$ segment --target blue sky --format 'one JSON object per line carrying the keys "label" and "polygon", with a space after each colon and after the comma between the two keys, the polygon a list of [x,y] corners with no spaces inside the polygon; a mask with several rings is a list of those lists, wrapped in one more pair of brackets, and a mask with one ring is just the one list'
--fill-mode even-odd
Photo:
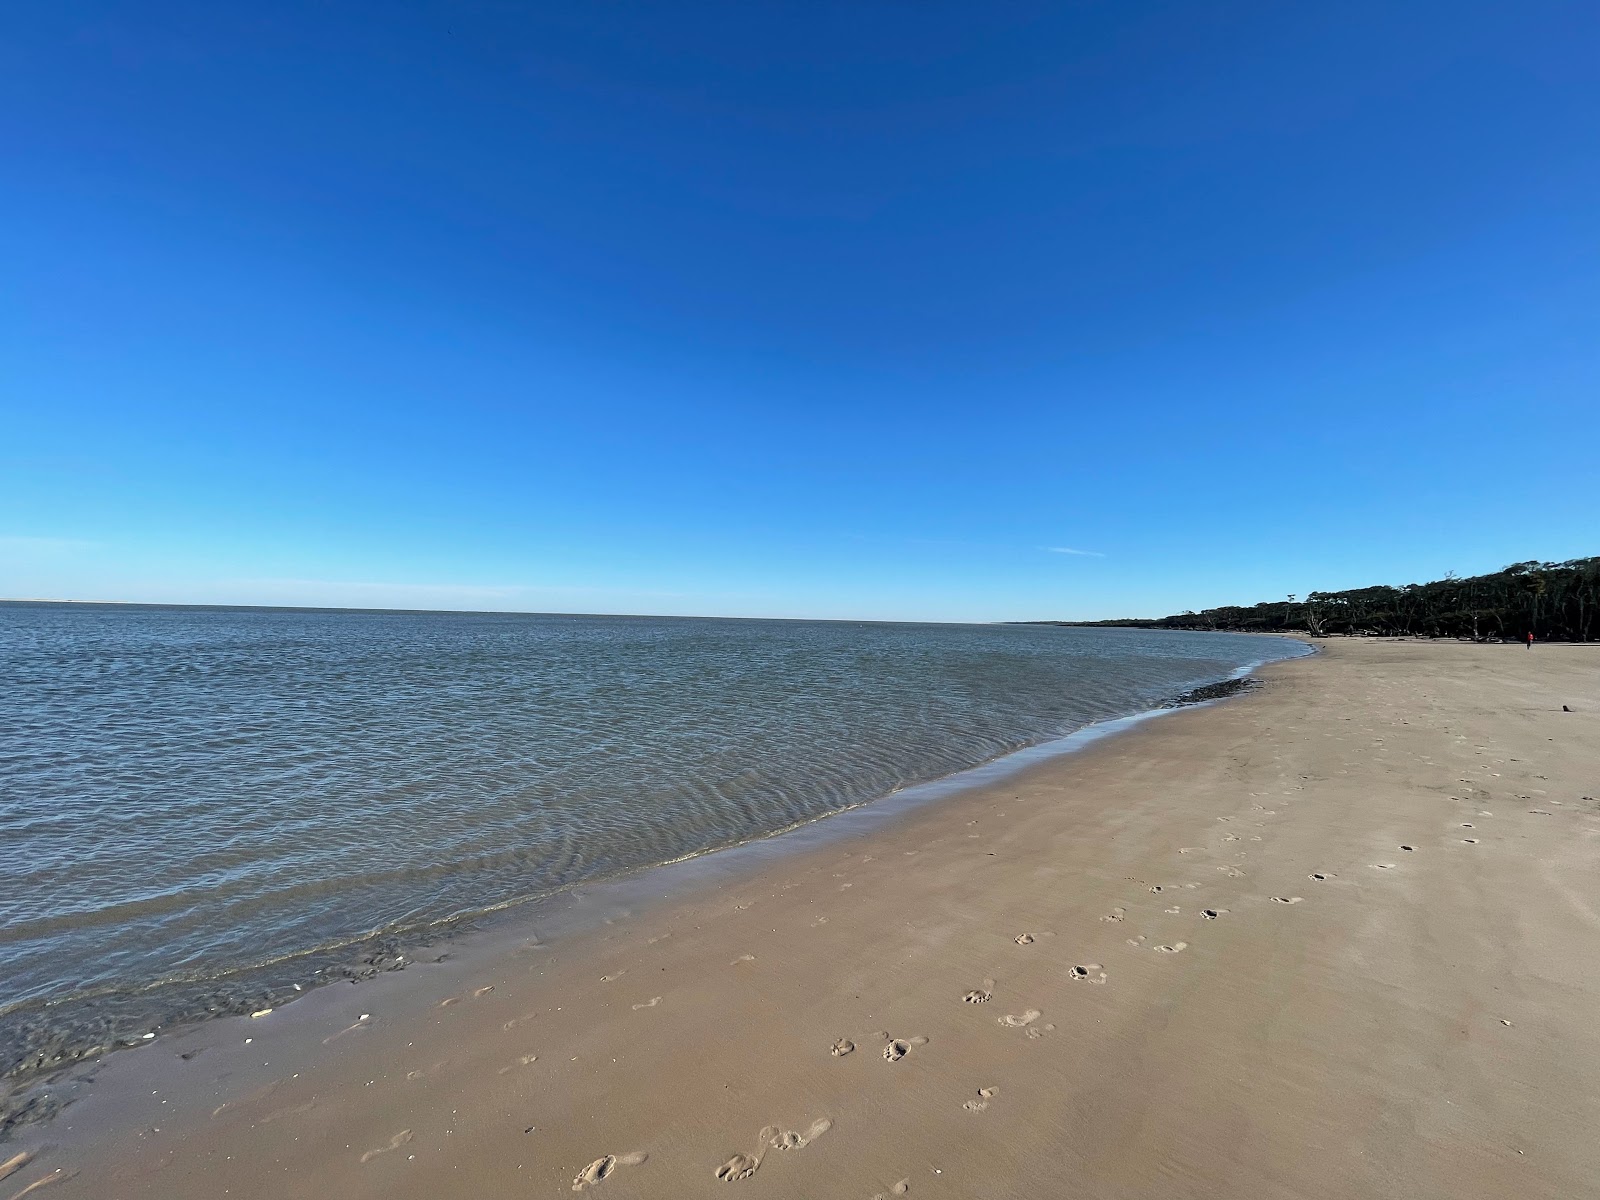
{"label": "blue sky", "polygon": [[799,3],[108,3],[26,0],[7,8],[0,62],[0,595],[164,601],[977,620],[1138,615],[1600,552],[1600,11],[1587,4]]}

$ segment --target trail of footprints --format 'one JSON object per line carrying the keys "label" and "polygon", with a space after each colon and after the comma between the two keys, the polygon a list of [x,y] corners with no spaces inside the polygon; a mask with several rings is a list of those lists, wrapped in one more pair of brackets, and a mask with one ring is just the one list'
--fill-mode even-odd
{"label": "trail of footprints", "polygon": [[[793,1151],[810,1145],[832,1128],[832,1119],[821,1116],[802,1132],[771,1125],[761,1128],[752,1151],[735,1153],[714,1171],[716,1180],[733,1183],[751,1178],[772,1150]],[[573,1180],[572,1189],[578,1193],[605,1181],[621,1168],[642,1165],[649,1157],[644,1151],[602,1155],[583,1168]],[[896,1037],[886,1030],[875,1035],[884,1041],[880,1056],[889,1064],[899,1063],[930,1040],[925,1036]],[[1039,1024],[1043,1013],[1036,1007],[996,1018],[1001,1027],[1023,1030],[1030,1038],[1055,1029],[1054,1024]],[[1109,975],[1100,963],[1075,964],[1066,971],[1067,980],[1106,984]],[[412,1142],[413,1131],[405,1128],[392,1136],[387,1144],[364,1151],[359,1160],[363,1165]],[[984,1086],[961,1104],[963,1112],[984,1113],[1001,1090],[996,1086]],[[959,998],[967,1005],[984,1005],[994,1000],[996,980],[987,978]],[[46,1185],[73,1177],[77,1172],[60,1167],[23,1188],[11,1198],[16,1200]],[[0,1163],[0,1180],[29,1165],[34,1153],[25,1151]],[[850,1055],[858,1048],[852,1040],[840,1037],[831,1047],[831,1054],[839,1059]],[[1161,953],[1176,954],[1188,949],[1187,941],[1175,941],[1149,947]],[[1214,921],[1229,913],[1227,908],[1211,907],[1198,910],[1200,920]],[[1100,920],[1120,924],[1127,919],[1127,908],[1118,905]],[[358,1022],[324,1040],[325,1044],[365,1026],[370,1017],[364,1013]],[[1201,886],[1192,882],[1179,885],[1156,884],[1150,887],[1151,894],[1162,895],[1174,886],[1192,890]],[[1288,906],[1304,902],[1304,896],[1270,896],[1271,902]],[[1308,879],[1322,883],[1339,877],[1333,871],[1310,872]],[[1037,942],[1034,933],[1022,932],[1012,940],[1024,948]],[[888,1190],[897,1197],[910,1191],[910,1179],[902,1179]],[[537,1055],[527,1054],[506,1071],[536,1063]],[[633,1005],[634,1010],[654,1008],[663,998],[657,997]],[[409,1072],[407,1079],[422,1078],[445,1064],[441,1062],[428,1070]],[[470,996],[477,1000],[493,991],[493,984],[475,989]],[[507,1030],[530,1020],[535,1013],[504,1022]],[[1126,939],[1128,946],[1141,947],[1147,943],[1146,934]],[[1233,878],[1245,877],[1242,870],[1226,866],[1217,869]],[[278,1085],[273,1083],[244,1099],[259,1099]],[[1369,864],[1375,869],[1394,870],[1398,863],[1382,862]],[[243,1101],[221,1104],[211,1115],[217,1116]],[[1397,847],[1403,853],[1417,853],[1417,846],[1403,843]],[[729,965],[736,967],[756,959],[745,954]],[[1182,915],[1181,905],[1165,908],[1168,915]],[[1200,847],[1183,847],[1179,854],[1200,853]],[[440,1006],[457,1004],[464,997],[449,997]],[[1460,843],[1478,845],[1476,837],[1461,837]],[[1459,823],[1461,831],[1474,831],[1474,823]],[[1531,815],[1551,815],[1545,810],[1529,810]],[[872,1200],[888,1200],[882,1192]],[[1483,810],[1477,815],[1487,817],[1494,815]],[[1275,814],[1257,806],[1266,816]],[[1239,840],[1231,834],[1224,841]]]}
{"label": "trail of footprints", "polygon": [[[753,1151],[734,1154],[714,1172],[717,1180],[734,1183],[752,1177],[772,1149],[797,1150],[810,1144],[833,1127],[830,1118],[819,1118],[803,1133],[772,1126],[762,1128]],[[575,1192],[602,1181],[619,1167],[645,1162],[643,1152],[620,1156],[608,1155],[594,1161],[577,1176],[573,1185]],[[889,1064],[903,1062],[913,1050],[929,1043],[924,1036],[896,1037],[884,1030],[875,1035],[884,1041],[880,1056]],[[1052,1024],[1039,1025],[1043,1011],[1030,1007],[998,1017],[997,1023],[1007,1029],[1023,1029],[1030,1038],[1055,1028]],[[1109,976],[1099,962],[1073,965],[1067,972],[1067,979],[1105,985]],[[1001,1090],[994,1085],[980,1088],[960,1106],[968,1113],[984,1113]],[[960,998],[965,1005],[982,1005],[993,1001],[997,981],[985,978],[981,987],[968,990]],[[840,1037],[831,1047],[831,1055],[841,1059],[857,1050],[855,1041]],[[1176,940],[1149,947],[1162,954],[1178,954],[1190,947],[1186,941]],[[363,1161],[409,1141],[409,1131],[402,1131],[388,1146],[364,1154]],[[1214,921],[1229,913],[1227,908],[1209,907],[1198,910],[1199,920]],[[1100,918],[1104,922],[1121,923],[1127,919],[1127,907],[1117,906]],[[1159,896],[1173,888],[1196,889],[1202,885],[1192,882],[1177,885],[1155,884],[1148,890]],[[1272,903],[1287,905],[1303,903],[1304,896],[1280,895],[1269,897]],[[1247,877],[1239,867],[1225,865],[1215,868],[1233,880]],[[1012,938],[1017,946],[1035,945],[1036,935],[1023,931]],[[1324,882],[1338,877],[1335,872],[1317,871],[1307,877],[1313,881]],[[909,1193],[910,1180],[902,1180],[889,1189],[893,1196]],[[1130,947],[1146,946],[1146,934],[1126,939]],[[1202,847],[1181,847],[1177,853],[1187,855],[1204,852]],[[1397,863],[1371,863],[1375,869],[1395,870]],[[1167,915],[1182,915],[1182,907],[1175,905],[1164,910]],[[1416,853],[1414,845],[1402,844],[1397,848],[1404,853]],[[1266,816],[1276,815],[1276,811],[1257,805],[1256,810]],[[1222,840],[1230,843],[1242,840],[1231,833]],[[1463,843],[1478,844],[1478,838],[1461,838]],[[654,1006],[658,998],[634,1008]],[[1473,830],[1472,823],[1462,823],[1460,829]],[[731,965],[753,960],[748,955]],[[888,1200],[882,1192],[872,1200]]]}
{"label": "trail of footprints", "polygon": [[[1160,953],[1177,954],[1188,948],[1188,943],[1183,940],[1154,945],[1150,947]],[[1176,886],[1191,889],[1201,886],[1193,882],[1180,885],[1158,884],[1150,886],[1149,891],[1155,895],[1163,895]],[[1304,902],[1305,897],[1294,895],[1274,895],[1269,898],[1273,904],[1294,905]],[[1128,914],[1124,906],[1116,906],[1100,920],[1107,922],[1123,922]],[[1225,908],[1206,908],[1199,911],[1200,918],[1209,921],[1218,919],[1230,911]],[[1245,878],[1246,872],[1234,866],[1225,865],[1216,869],[1231,878]],[[1338,878],[1335,872],[1317,871],[1309,874],[1308,878],[1318,883]],[[1128,945],[1137,948],[1144,947],[1149,939],[1142,934],[1125,939]],[[1393,862],[1377,862],[1370,865],[1380,870],[1395,870],[1400,864]],[[1397,848],[1404,853],[1417,853],[1417,846],[1402,842]],[[1182,906],[1174,905],[1163,910],[1166,915],[1182,915]],[[1201,852],[1201,847],[1181,847],[1177,853],[1187,855]],[[1256,804],[1255,809],[1264,815],[1276,815],[1275,811]],[[1470,845],[1479,845],[1479,838],[1463,837],[1459,842]],[[1084,978],[1084,967],[1074,967],[1071,975],[1076,978]],[[1239,841],[1237,835],[1229,834],[1222,838],[1225,843]],[[1461,830],[1473,830],[1473,823],[1460,823]],[[1104,982],[1106,976],[1102,973],[1094,977],[1094,982]],[[1251,841],[1260,841],[1260,837],[1251,837]],[[1493,815],[1481,811],[1480,816]],[[1540,810],[1530,810],[1546,815]],[[1224,817],[1218,821],[1230,820]]]}
{"label": "trail of footprints", "polygon": [[[759,1130],[753,1150],[735,1153],[714,1171],[716,1180],[737,1183],[754,1175],[772,1150],[790,1151],[805,1148],[832,1128],[832,1120],[822,1116],[801,1132],[770,1125]],[[573,1191],[581,1191],[605,1180],[619,1168],[643,1163],[647,1156],[640,1151],[624,1155],[606,1155],[589,1164],[574,1178]],[[900,1063],[930,1040],[923,1036],[898,1037],[885,1030],[874,1035],[883,1042],[880,1057],[889,1064]],[[1039,1008],[1030,1007],[995,1018],[998,1025],[1036,1037],[1055,1028],[1053,1024],[1040,1024],[1043,1014]],[[1104,985],[1109,975],[1099,962],[1073,964],[1065,974],[1069,981]],[[987,1111],[1001,1088],[985,1085],[961,1104],[962,1110],[973,1115]],[[995,997],[996,981],[986,977],[980,985],[959,996],[962,1003],[972,1006],[988,1005]],[[841,1059],[855,1053],[857,1043],[842,1036],[831,1045],[830,1055]],[[1187,941],[1176,940],[1148,946],[1160,954],[1179,954],[1190,947]],[[409,1142],[410,1131],[402,1131],[387,1146],[365,1153],[362,1162]],[[1230,912],[1224,907],[1205,907],[1194,912],[1200,921],[1216,921]],[[1203,885],[1191,882],[1178,885],[1158,884],[1149,887],[1151,894],[1161,896],[1174,889],[1195,890]],[[1128,908],[1118,905],[1100,919],[1107,923],[1123,923],[1128,917]],[[1288,906],[1304,902],[1304,896],[1273,895],[1270,902]],[[1024,931],[1011,938],[1017,946],[1035,945],[1037,935]],[[911,1190],[908,1178],[893,1185],[888,1194],[903,1196]],[[1221,866],[1216,869],[1231,878],[1245,878],[1245,872],[1234,866]],[[1338,877],[1335,872],[1317,871],[1307,876],[1312,881],[1325,882]],[[1126,939],[1128,945],[1138,948],[1149,944],[1146,934]],[[1181,904],[1165,908],[1167,915],[1184,915]],[[1201,853],[1202,847],[1182,847],[1178,853],[1186,855]],[[1398,863],[1371,863],[1375,869],[1394,870]],[[738,966],[754,959],[747,954],[729,965]],[[1399,851],[1415,853],[1415,845],[1400,844]],[[659,997],[633,1008],[652,1007],[661,1001]],[[1461,842],[1477,844],[1477,838],[1461,838]],[[1225,842],[1239,841],[1236,835],[1226,835]],[[1463,823],[1459,828],[1472,831],[1473,824]],[[872,1200],[887,1200],[887,1194],[880,1193]],[[1265,816],[1276,814],[1256,806]]]}

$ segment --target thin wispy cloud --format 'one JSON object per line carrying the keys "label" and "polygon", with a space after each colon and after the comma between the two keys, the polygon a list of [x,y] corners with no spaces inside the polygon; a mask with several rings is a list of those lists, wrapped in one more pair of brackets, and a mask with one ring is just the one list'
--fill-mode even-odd
{"label": "thin wispy cloud", "polygon": [[[951,539],[912,538],[904,540],[906,545],[988,551],[999,551],[1009,553],[1029,553],[1035,549],[1050,553],[1077,556],[1102,558],[1107,557],[1104,553],[1076,548],[1055,546],[1031,547],[1024,544],[979,542]],[[859,538],[863,535],[853,535]]]}
{"label": "thin wispy cloud", "polygon": [[476,597],[484,600],[507,598],[529,589],[511,585],[442,584],[405,582],[292,578],[263,578],[228,581],[233,586],[250,587],[272,592],[333,589],[394,597],[429,598],[448,594],[459,597]]}
{"label": "thin wispy cloud", "polygon": [[281,599],[284,595],[339,597],[344,601],[360,599],[375,606],[405,602],[424,604],[447,602],[509,602],[543,596],[679,599],[689,594],[671,591],[587,585],[472,584],[282,578],[227,580],[226,587]]}
{"label": "thin wispy cloud", "polygon": [[0,535],[0,551],[27,552],[65,552],[98,548],[100,543],[81,539],[12,535]]}

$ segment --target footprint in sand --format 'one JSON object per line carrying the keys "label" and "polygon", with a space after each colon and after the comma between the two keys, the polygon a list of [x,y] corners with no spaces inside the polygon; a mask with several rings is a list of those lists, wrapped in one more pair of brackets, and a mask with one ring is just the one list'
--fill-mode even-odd
{"label": "footprint in sand", "polygon": [[962,1000],[971,1005],[985,1005],[994,999],[994,989],[995,983],[994,979],[984,979],[984,986],[975,988],[963,996]]}
{"label": "footprint in sand", "polygon": [[516,1062],[508,1065],[499,1069],[498,1074],[503,1075],[519,1068],[530,1065],[538,1060],[538,1056],[533,1054],[521,1055]]}
{"label": "footprint in sand", "polygon": [[77,1169],[57,1168],[55,1170],[26,1186],[12,1195],[11,1200],[19,1200],[39,1189],[53,1183],[66,1181],[75,1177],[78,1173]]}
{"label": "footprint in sand", "polygon": [[370,1014],[362,1014],[356,1022],[322,1040],[322,1045],[326,1046],[354,1030],[364,1028],[370,1020]]}
{"label": "footprint in sand", "polygon": [[1177,906],[1173,906],[1164,910],[1165,913],[1170,914],[1177,914],[1181,913],[1181,908]]}
{"label": "footprint in sand", "polygon": [[1377,863],[1371,865],[1378,869],[1392,869],[1397,865],[1390,863]]}
{"label": "footprint in sand", "polygon": [[978,1099],[970,1099],[963,1104],[963,1110],[970,1112],[980,1112],[986,1110],[989,1106],[989,1101],[1000,1092],[998,1087],[987,1087],[978,1089]]}
{"label": "footprint in sand", "polygon": [[900,1039],[890,1038],[883,1051],[883,1058],[888,1062],[893,1063],[902,1060],[912,1048],[927,1044],[928,1038],[921,1036],[917,1036],[907,1039]]}
{"label": "footprint in sand", "polygon": [[415,1069],[407,1072],[406,1077],[407,1081],[415,1081],[423,1079],[436,1073],[447,1065],[450,1059],[440,1060],[428,1068]]}
{"label": "footprint in sand", "polygon": [[1101,920],[1108,922],[1119,922],[1124,920],[1126,911],[1124,907],[1119,906],[1114,908],[1110,914],[1102,916]]}
{"label": "footprint in sand", "polygon": [[594,1161],[582,1170],[573,1180],[572,1191],[579,1192],[608,1178],[618,1166],[629,1166],[641,1164],[647,1160],[648,1155],[640,1151],[623,1155],[606,1155]]}
{"label": "footprint in sand", "polygon": [[394,1135],[386,1146],[368,1150],[362,1154],[359,1161],[364,1164],[381,1155],[396,1149],[412,1140],[412,1132],[409,1128]]}
{"label": "footprint in sand", "polygon": [[1145,935],[1140,935],[1136,937],[1127,939],[1127,944],[1134,947],[1138,947],[1147,940]]}
{"label": "footprint in sand", "polygon": [[1214,920],[1225,914],[1230,910],[1224,909],[1212,909],[1208,908],[1201,911],[1202,919],[1209,920]]}
{"label": "footprint in sand", "polygon": [[625,969],[614,974],[602,976],[599,981],[603,983],[607,983],[612,982],[620,978],[627,973]]}
{"label": "footprint in sand", "polygon": [[243,1096],[223,1102],[214,1108],[211,1113],[212,1119],[227,1111],[254,1101],[264,1099],[272,1095],[281,1085],[281,1081],[273,1081],[253,1090]]}
{"label": "footprint in sand", "polygon": [[663,997],[657,996],[647,1002],[639,1003],[632,1005],[632,1010],[637,1011],[654,1007],[662,1001]]}
{"label": "footprint in sand", "polygon": [[765,1144],[775,1149],[790,1150],[803,1148],[831,1129],[832,1125],[831,1119],[824,1117],[814,1121],[804,1134],[793,1131],[783,1131],[774,1126],[767,1127],[762,1130],[761,1137]]}
{"label": "footprint in sand", "polygon": [[1029,933],[1022,933],[1013,938],[1017,945],[1027,945],[1032,944],[1035,940],[1034,936]]}
{"label": "footprint in sand", "polygon": [[853,1052],[856,1048],[854,1043],[850,1040],[841,1038],[834,1043],[831,1049],[831,1054],[835,1057],[843,1057]]}
{"label": "footprint in sand", "polygon": [[1286,897],[1282,896],[1275,896],[1271,898],[1273,902],[1283,904],[1294,904],[1302,902],[1304,898],[1297,896]]}
{"label": "footprint in sand", "polygon": [[1107,980],[1107,975],[1100,963],[1089,963],[1072,966],[1068,976],[1074,981],[1083,980],[1096,984],[1104,984]]}
{"label": "footprint in sand", "polygon": [[1022,1028],[1032,1025],[1042,1014],[1038,1009],[1026,1009],[1022,1015],[1007,1015],[998,1019],[998,1023],[1004,1026],[1012,1028]]}
{"label": "footprint in sand", "polygon": [[1245,872],[1237,868],[1230,866],[1217,867],[1218,870],[1231,878],[1239,878],[1244,877]]}
{"label": "footprint in sand", "polygon": [[1169,945],[1164,944],[1154,947],[1157,951],[1165,953],[1177,953],[1181,952],[1187,948],[1188,943],[1180,941]]}
{"label": "footprint in sand", "polygon": [[1478,844],[1478,839],[1472,838],[1466,838],[1461,840],[1466,844]]}
{"label": "footprint in sand", "polygon": [[761,1155],[748,1155],[740,1153],[735,1154],[716,1171],[715,1176],[718,1180],[725,1182],[733,1182],[746,1179],[753,1175],[761,1164]]}
{"label": "footprint in sand", "polygon": [[[909,1178],[898,1181],[890,1189],[890,1194],[897,1196],[903,1196],[909,1193],[910,1189],[910,1181]],[[871,1200],[888,1200],[888,1195],[884,1193],[877,1193]]]}
{"label": "footprint in sand", "polygon": [[487,985],[476,989],[473,993],[473,998],[479,998],[495,990],[495,985]]}
{"label": "footprint in sand", "polygon": [[749,954],[743,954],[729,964],[736,967],[744,963],[756,961],[756,956]]}
{"label": "footprint in sand", "polygon": [[310,1111],[316,1107],[316,1101],[313,1100],[271,1111],[261,1117],[259,1124],[265,1125],[305,1113]]}
{"label": "footprint in sand", "polygon": [[1323,881],[1333,877],[1332,873],[1314,872],[1309,875],[1309,878],[1318,881]]}
{"label": "footprint in sand", "polygon": [[752,1154],[735,1154],[715,1171],[715,1177],[724,1182],[734,1182],[749,1178],[759,1169],[767,1151],[771,1149],[793,1150],[803,1148],[832,1128],[832,1120],[819,1117],[804,1134],[793,1131],[785,1131],[776,1126],[765,1126],[758,1135],[758,1146]]}

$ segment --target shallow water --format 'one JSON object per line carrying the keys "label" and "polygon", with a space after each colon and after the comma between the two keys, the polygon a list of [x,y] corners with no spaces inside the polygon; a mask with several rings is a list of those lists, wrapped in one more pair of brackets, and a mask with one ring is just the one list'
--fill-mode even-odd
{"label": "shallow water", "polygon": [[0,878],[0,1070],[74,1056],[183,1018],[270,1003],[300,984],[392,966],[423,933],[566,887],[757,837],[1153,704],[1248,665],[1301,653],[1296,643],[1231,635],[1028,627],[0,604],[0,836],[8,868]]}

